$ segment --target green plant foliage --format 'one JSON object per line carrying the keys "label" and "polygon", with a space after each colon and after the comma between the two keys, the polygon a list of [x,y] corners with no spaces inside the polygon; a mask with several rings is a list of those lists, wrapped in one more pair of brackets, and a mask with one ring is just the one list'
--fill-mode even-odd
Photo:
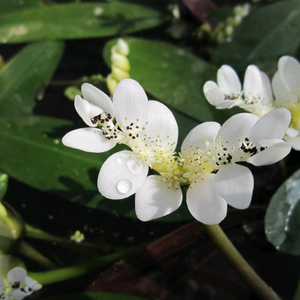
{"label": "green plant foliage", "polygon": [[272,198],[266,213],[265,222],[265,231],[268,239],[278,250],[295,255],[300,255],[300,182],[300,170],[298,170],[281,185]]}
{"label": "green plant foliage", "polygon": [[0,15],[0,21],[1,25],[0,32],[0,43],[15,43],[37,41],[48,39],[66,39],[96,37],[101,37],[138,31],[143,29],[155,27],[163,22],[164,16],[161,12],[150,7],[132,4],[117,2],[111,4],[100,2],[98,3],[79,3],[63,4],[39,7],[30,7],[23,10]]}
{"label": "green plant foliage", "polygon": [[[130,51],[128,57],[131,67],[130,73],[131,77],[139,82],[145,90],[153,96],[157,100],[159,100],[187,116],[192,118],[199,122],[216,120],[223,121],[236,112],[236,110],[227,110],[219,111],[212,107],[205,98],[202,90],[204,83],[208,80],[215,80],[217,68],[183,49],[166,43],[149,40],[133,38],[124,38],[129,45]],[[110,67],[110,50],[117,40],[115,39],[108,42],[104,50],[104,57],[106,62]]]}
{"label": "green plant foliage", "polygon": [[1,200],[4,196],[7,190],[8,184],[8,175],[2,172],[0,172],[0,202]]}
{"label": "green plant foliage", "polygon": [[145,298],[124,294],[111,293],[103,292],[85,292],[81,293],[71,294],[56,296],[58,295],[48,298],[42,300],[145,300]]}
{"label": "green plant foliage", "polygon": [[268,62],[269,65],[271,61],[275,67],[278,59],[282,55],[293,54],[300,41],[300,0],[287,1],[277,2],[256,10],[243,20],[240,26],[235,29],[231,43],[227,42],[219,46],[213,55],[212,60],[216,65],[229,64],[237,70],[243,71],[250,64],[258,64]]}
{"label": "green plant foliage", "polygon": [[35,106],[36,96],[41,86],[48,84],[57,66],[62,54],[64,46],[63,42],[57,41],[49,41],[31,44],[25,47],[15,56],[8,62],[0,72],[0,116],[22,114],[27,114],[31,113],[34,106]]}

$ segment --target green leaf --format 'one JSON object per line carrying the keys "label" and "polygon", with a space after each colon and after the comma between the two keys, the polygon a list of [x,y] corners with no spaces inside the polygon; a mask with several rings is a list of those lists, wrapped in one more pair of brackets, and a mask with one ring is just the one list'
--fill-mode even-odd
{"label": "green leaf", "polygon": [[8,1],[0,1],[0,15],[24,10],[31,7],[40,7],[44,5],[43,0],[12,0]]}
{"label": "green leaf", "polygon": [[299,169],[281,185],[272,198],[266,213],[265,222],[265,231],[268,239],[278,250],[295,255],[300,255],[300,182],[300,169]]}
{"label": "green leaf", "polygon": [[8,176],[7,174],[0,171],[0,200],[1,202],[1,198],[2,200],[7,190],[8,184]]}
{"label": "green leaf", "polygon": [[[130,73],[131,77],[139,82],[147,92],[151,94],[156,100],[159,100],[183,114],[200,122],[217,120],[221,122],[225,121],[228,117],[236,113],[236,110],[226,110],[218,111],[209,104],[202,91],[204,83],[209,80],[215,80],[217,69],[212,65],[181,48],[166,43],[134,38],[125,38],[130,48],[130,52],[128,56],[131,66]],[[111,65],[110,58],[110,49],[117,41],[115,38],[107,43],[104,50],[104,57],[108,65]]]}
{"label": "green leaf", "polygon": [[275,66],[280,55],[293,54],[300,40],[300,0],[292,0],[290,1],[283,1],[268,5],[251,13],[248,17],[245,18],[239,27],[235,29],[231,43],[227,42],[219,46],[213,56],[212,61],[219,66],[223,64],[229,64],[238,70],[244,71],[249,64],[257,64],[267,62],[272,62]]}
{"label": "green leaf", "polygon": [[66,133],[73,129],[73,124],[69,121],[53,118],[33,116],[23,116],[21,117],[0,118],[0,125],[2,129],[0,133],[0,168],[13,177],[27,184],[40,190],[49,192],[72,201],[82,203],[91,207],[97,207],[102,198],[97,189],[97,176],[101,166],[104,161],[111,153],[99,154],[93,154],[65,147],[61,142],[61,137]]}
{"label": "green leaf", "polygon": [[0,16],[0,43],[16,43],[49,39],[67,39],[95,37],[100,37],[133,32],[154,27],[162,23],[164,18],[161,12],[152,8],[140,5],[117,2],[113,3],[106,3],[101,2],[97,3],[80,3],[64,4],[41,7],[34,7],[12,13],[4,14]]}
{"label": "green leaf", "polygon": [[64,295],[56,295],[52,297],[44,299],[45,300],[145,300],[145,298],[124,294],[113,293],[101,292],[84,292],[80,293],[75,293]]}
{"label": "green leaf", "polygon": [[0,116],[22,114],[30,114],[36,102],[35,99],[39,89],[43,85],[47,85],[51,78],[54,72],[62,54],[64,46],[63,42],[55,41],[50,41],[46,42],[43,42],[31,44],[25,47],[15,56],[8,62],[0,72]]}

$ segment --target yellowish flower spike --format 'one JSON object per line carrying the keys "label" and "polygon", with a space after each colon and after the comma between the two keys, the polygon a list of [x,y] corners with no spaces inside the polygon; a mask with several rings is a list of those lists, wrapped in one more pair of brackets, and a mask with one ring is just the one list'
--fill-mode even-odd
{"label": "yellowish flower spike", "polygon": [[126,78],[130,78],[130,74],[129,73],[130,69],[130,65],[129,61],[127,57],[129,53],[129,47],[127,43],[122,39],[118,39],[118,41],[116,45],[112,47],[111,52],[111,59],[112,65],[111,67],[112,71],[107,77],[107,85],[111,95],[112,95],[117,85],[121,80]]}

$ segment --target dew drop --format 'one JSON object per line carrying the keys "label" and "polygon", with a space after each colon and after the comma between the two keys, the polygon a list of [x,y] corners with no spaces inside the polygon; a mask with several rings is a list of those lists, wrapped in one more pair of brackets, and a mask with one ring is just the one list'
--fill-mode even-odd
{"label": "dew drop", "polygon": [[143,168],[144,169],[140,159],[136,157],[131,157],[133,158],[129,158],[126,162],[127,167],[130,172],[135,175],[141,174],[143,172]]}
{"label": "dew drop", "polygon": [[124,163],[124,158],[122,157],[118,157],[116,160],[117,163],[121,165],[122,164]]}
{"label": "dew drop", "polygon": [[117,185],[117,189],[120,193],[125,194],[131,190],[132,188],[132,184],[129,180],[125,179],[121,180],[120,180]]}

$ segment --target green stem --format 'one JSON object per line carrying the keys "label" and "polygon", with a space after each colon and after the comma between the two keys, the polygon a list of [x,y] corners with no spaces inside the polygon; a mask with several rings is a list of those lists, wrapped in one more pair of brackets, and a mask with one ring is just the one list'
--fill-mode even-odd
{"label": "green stem", "polygon": [[21,241],[20,245],[19,252],[26,256],[45,268],[50,269],[56,269],[57,267],[56,265],[38,251],[32,247],[32,246],[27,243],[23,241]]}
{"label": "green stem", "polygon": [[294,296],[293,300],[300,300],[300,279],[298,282],[298,285]]}
{"label": "green stem", "polygon": [[219,250],[223,255],[229,263],[247,284],[252,288],[254,292],[260,299],[267,300],[280,300],[279,296],[269,287],[253,269],[246,261],[237,250],[234,245],[233,245],[219,225],[207,225],[201,224],[206,232],[210,237]]}
{"label": "green stem", "polygon": [[67,239],[62,237],[56,236],[41,230],[32,226],[28,224],[25,224],[25,228],[26,228],[25,232],[25,236],[28,237],[47,241],[54,242],[65,245],[69,245],[81,247],[85,247],[97,249],[103,249],[103,248],[107,249],[108,247],[109,246],[104,243],[98,244],[90,243],[83,241],[81,243],[77,243],[71,239]]}
{"label": "green stem", "polygon": [[116,253],[95,259],[82,264],[77,265],[50,271],[42,272],[29,272],[28,276],[36,280],[43,285],[52,284],[58,282],[75,278],[86,274],[95,269],[103,266],[109,264],[113,263],[130,255],[136,252],[145,246],[144,244],[139,246],[128,248],[127,250],[123,250]]}

